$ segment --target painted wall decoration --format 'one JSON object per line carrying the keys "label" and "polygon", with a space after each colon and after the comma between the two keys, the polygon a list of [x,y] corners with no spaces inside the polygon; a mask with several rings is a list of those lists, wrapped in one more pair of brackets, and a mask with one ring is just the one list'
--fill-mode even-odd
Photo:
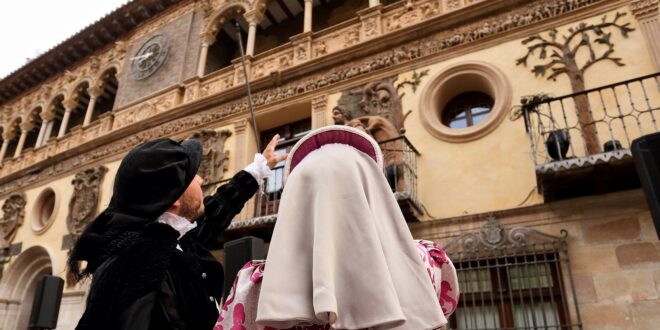
{"label": "painted wall decoration", "polygon": [[[523,57],[516,59],[516,65],[527,66],[531,57],[537,57],[543,63],[534,65],[531,71],[538,77],[543,77],[547,75],[547,79],[554,80],[562,74],[566,74],[570,81],[573,93],[578,93],[585,90],[584,75],[587,70],[599,62],[610,61],[619,66],[625,65],[620,57],[614,57],[614,45],[611,39],[612,33],[617,31],[625,38],[635,29],[630,26],[631,22],[623,23],[619,20],[627,14],[618,11],[612,19],[608,19],[607,15],[603,16],[600,23],[594,24],[580,23],[576,26],[568,29],[567,33],[561,35],[557,29],[552,29],[544,34],[532,35],[523,40],[522,44],[527,46],[527,52]],[[583,133],[588,153],[593,154],[600,153],[601,149],[598,138],[594,121],[586,94],[575,96],[576,108],[581,129]],[[588,52],[588,58],[584,61],[579,61],[577,56],[583,52]]]}

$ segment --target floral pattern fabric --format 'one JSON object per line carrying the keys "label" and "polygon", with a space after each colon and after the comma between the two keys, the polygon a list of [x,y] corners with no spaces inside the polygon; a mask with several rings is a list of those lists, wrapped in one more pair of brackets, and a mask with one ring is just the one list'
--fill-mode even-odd
{"label": "floral pattern fabric", "polygon": [[[252,260],[245,264],[238,273],[229,294],[220,311],[220,315],[213,330],[281,330],[270,327],[261,327],[256,325],[257,306],[265,264],[265,260]],[[426,240],[417,240],[416,244],[419,255],[425,266],[425,270],[434,288],[444,315],[448,318],[456,309],[460,295],[455,267],[437,243]],[[300,325],[286,330],[330,330],[330,325]]]}

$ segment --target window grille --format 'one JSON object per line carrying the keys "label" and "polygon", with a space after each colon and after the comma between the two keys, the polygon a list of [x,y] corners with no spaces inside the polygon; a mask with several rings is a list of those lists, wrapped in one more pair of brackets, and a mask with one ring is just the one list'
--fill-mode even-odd
{"label": "window grille", "polygon": [[491,216],[479,232],[467,234],[457,238],[444,247],[456,267],[461,296],[457,310],[450,319],[449,328],[456,329],[582,329],[566,244],[567,231],[562,230],[562,237],[551,236],[526,227],[504,228],[495,217]]}

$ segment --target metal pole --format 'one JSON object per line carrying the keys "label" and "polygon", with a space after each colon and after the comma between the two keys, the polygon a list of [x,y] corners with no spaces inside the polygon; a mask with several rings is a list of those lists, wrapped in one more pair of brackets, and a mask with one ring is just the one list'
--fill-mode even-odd
{"label": "metal pole", "polygon": [[236,23],[237,33],[236,31],[240,52],[243,71],[246,89],[247,89],[248,106],[251,116],[253,129],[257,147],[258,151],[261,151],[260,141],[258,136],[259,132],[257,129],[256,119],[253,107],[253,105],[250,84],[248,78],[248,76],[245,61],[245,56],[242,41],[241,32],[241,28],[237,20]]}

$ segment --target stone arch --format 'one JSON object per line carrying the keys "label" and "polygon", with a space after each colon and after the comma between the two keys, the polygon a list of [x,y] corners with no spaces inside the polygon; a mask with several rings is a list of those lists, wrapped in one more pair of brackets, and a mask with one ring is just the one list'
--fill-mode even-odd
{"label": "stone arch", "polygon": [[33,246],[21,253],[10,266],[0,282],[0,323],[2,329],[26,329],[28,324],[34,294],[38,282],[44,275],[52,275],[52,259],[46,249],[41,246]]}
{"label": "stone arch", "polygon": [[76,92],[78,88],[86,83],[87,83],[88,87],[89,88],[93,86],[94,79],[90,76],[86,76],[80,79],[78,79],[75,83],[68,85],[70,86],[66,92],[66,94],[70,97],[75,97]]}
{"label": "stone arch", "polygon": [[90,92],[92,88],[92,80],[86,78],[78,80],[68,92],[69,96],[69,100],[66,101],[70,103],[71,111],[69,120],[67,123],[66,132],[69,132],[74,127],[83,125],[85,114],[90,101]]}
{"label": "stone arch", "polygon": [[6,128],[8,130],[15,130],[14,133],[15,134],[20,134],[20,126],[23,122],[23,117],[19,115],[13,118],[9,121],[9,123]]}
{"label": "stone arch", "polygon": [[27,111],[24,118],[24,123],[30,123],[31,128],[26,137],[24,148],[36,148],[40,128],[43,123],[42,115],[44,108],[40,105],[34,106],[31,110]]}
{"label": "stone arch", "polygon": [[[224,4],[218,9],[209,16],[210,18],[202,31],[202,37],[207,38],[215,36],[222,25],[221,20],[223,18],[228,18],[227,14],[231,12],[232,10],[237,8],[242,10],[242,13],[249,12],[252,8],[250,2],[246,1],[239,0],[237,1],[230,1]],[[259,1],[254,2],[258,3]]]}
{"label": "stone arch", "polygon": [[94,84],[90,87],[95,95],[95,104],[89,121],[96,121],[102,114],[112,112],[114,109],[114,105],[119,85],[119,78],[121,66],[113,62],[100,71],[100,74],[95,77]]}

